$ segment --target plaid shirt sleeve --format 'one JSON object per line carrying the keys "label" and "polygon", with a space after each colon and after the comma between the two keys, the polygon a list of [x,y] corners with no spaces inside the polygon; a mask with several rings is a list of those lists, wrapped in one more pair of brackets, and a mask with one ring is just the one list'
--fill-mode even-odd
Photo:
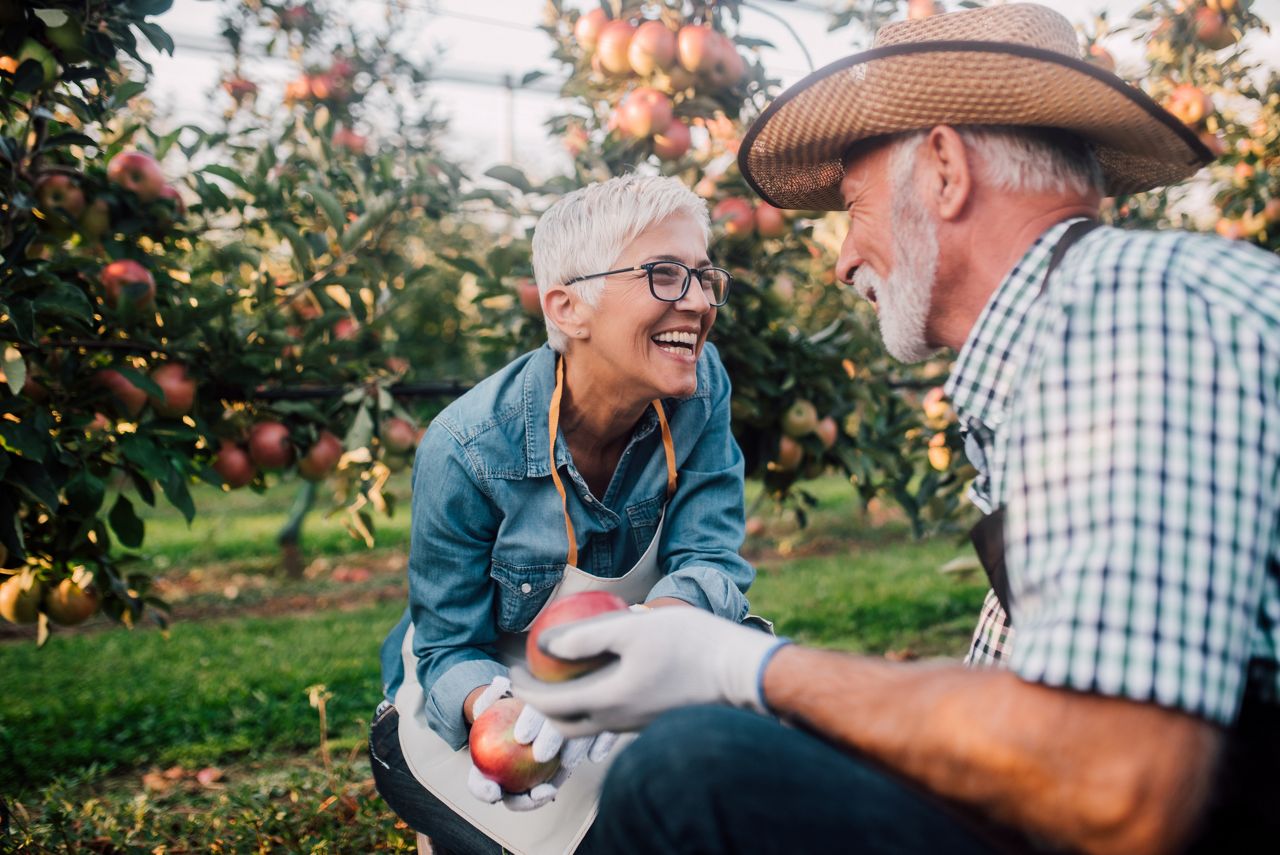
{"label": "plaid shirt sleeve", "polygon": [[[1280,447],[1280,265],[1275,256],[1215,239],[1178,233],[1124,233],[1109,230],[1112,236],[1062,268],[1046,298],[1057,305],[1048,312],[1018,389],[1005,436],[1002,501],[1007,507],[1006,548],[1016,640],[1007,664],[1024,679],[1174,707],[1226,725],[1237,715],[1251,659],[1276,656],[1278,478]],[[1003,615],[994,615],[987,633],[1003,631]]]}

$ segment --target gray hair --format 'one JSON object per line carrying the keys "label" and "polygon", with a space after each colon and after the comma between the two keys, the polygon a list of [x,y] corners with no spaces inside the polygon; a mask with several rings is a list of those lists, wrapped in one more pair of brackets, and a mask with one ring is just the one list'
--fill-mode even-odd
{"label": "gray hair", "polygon": [[[540,298],[554,285],[563,284],[576,277],[609,270],[626,247],[649,227],[676,214],[687,213],[701,227],[704,241],[710,237],[710,219],[705,202],[677,178],[629,174],[585,186],[562,197],[543,213],[536,226],[532,240],[533,264]],[[603,287],[604,278],[595,278],[575,285],[584,301],[595,307]],[[546,321],[548,341],[555,350],[563,352],[568,340],[564,332],[547,316]]]}
{"label": "gray hair", "polygon": [[[955,129],[972,152],[978,172],[997,189],[1013,192],[1105,193],[1105,184],[1101,166],[1091,145],[1076,135],[1055,129],[1009,126],[956,126]],[[892,161],[895,167],[904,162],[914,167],[916,149],[929,131],[923,130],[905,135],[896,141]]]}

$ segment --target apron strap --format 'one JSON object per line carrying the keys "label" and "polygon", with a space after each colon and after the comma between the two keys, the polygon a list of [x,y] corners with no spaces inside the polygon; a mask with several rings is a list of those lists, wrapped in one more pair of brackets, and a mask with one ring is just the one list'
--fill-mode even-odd
{"label": "apron strap", "polygon": [[[563,388],[564,362],[563,357],[556,357],[556,381],[548,412],[550,468],[553,481],[562,502],[568,545],[567,564],[577,567],[578,551],[574,527],[568,511],[567,494],[556,465],[555,452]],[[660,425],[667,468],[667,499],[671,498],[677,487],[677,472],[674,445],[668,421],[660,399],[655,399],[651,402],[655,408]]]}
{"label": "apron strap", "polygon": [[[1008,624],[1012,625],[1010,588],[1005,558],[1004,527],[1005,523],[1005,505],[1001,506],[983,517],[970,531],[970,538],[982,566],[1004,613]],[[1052,251],[1048,265],[1040,286],[1039,294],[1043,295],[1050,279],[1061,263],[1068,250],[1087,234],[1103,224],[1093,219],[1085,219],[1071,224],[1064,232]]]}

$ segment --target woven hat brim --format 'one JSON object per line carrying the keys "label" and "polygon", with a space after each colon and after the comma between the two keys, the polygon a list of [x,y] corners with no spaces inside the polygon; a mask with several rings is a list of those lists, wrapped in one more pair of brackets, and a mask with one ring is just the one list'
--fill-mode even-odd
{"label": "woven hat brim", "polygon": [[816,71],[781,94],[748,130],[737,157],[743,176],[762,198],[781,209],[842,210],[843,156],[850,146],[863,140],[941,125],[988,125],[1064,129],[1091,141],[1103,171],[1108,195],[1131,193],[1180,182],[1214,159],[1212,153],[1190,129],[1143,92],[1087,62],[1052,51],[1012,43],[969,41],[936,41],[889,45],[852,55]]}

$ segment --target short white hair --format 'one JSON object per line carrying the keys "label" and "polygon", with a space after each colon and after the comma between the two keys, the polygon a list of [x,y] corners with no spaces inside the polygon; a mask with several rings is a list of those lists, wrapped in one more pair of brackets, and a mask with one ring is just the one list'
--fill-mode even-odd
{"label": "short white hair", "polygon": [[[973,154],[978,173],[998,189],[1010,192],[1073,192],[1083,195],[1105,192],[1104,175],[1092,146],[1074,134],[1060,130],[1010,126],[955,126],[956,130]],[[895,162],[902,162],[896,155],[906,151],[902,159],[914,167],[916,150],[929,131],[923,130],[907,134],[896,141]]]}
{"label": "short white hair", "polygon": [[[628,174],[588,185],[565,195],[544,212],[537,223],[532,240],[533,263],[540,299],[552,285],[563,284],[576,277],[609,271],[623,250],[649,227],[677,214],[688,214],[701,229],[704,242],[710,238],[710,219],[706,202],[676,178]],[[590,305],[596,305],[604,283],[602,277],[575,284],[582,298]],[[568,340],[564,332],[547,316],[546,321],[548,341],[555,350],[563,352]]]}

